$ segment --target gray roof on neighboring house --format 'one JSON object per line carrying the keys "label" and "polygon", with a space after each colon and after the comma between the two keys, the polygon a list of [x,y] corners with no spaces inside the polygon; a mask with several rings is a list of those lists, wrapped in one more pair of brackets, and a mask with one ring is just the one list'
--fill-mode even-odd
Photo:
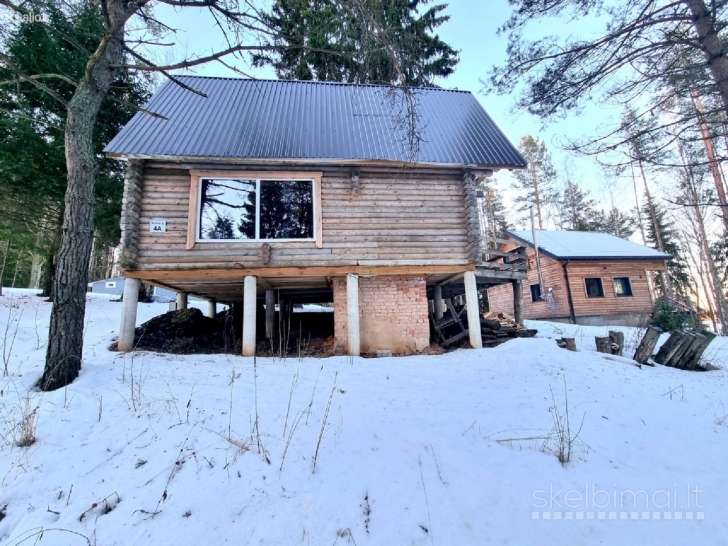
{"label": "gray roof on neighboring house", "polygon": [[[634,260],[645,259],[661,260],[672,259],[672,255],[660,252],[652,248],[602,232],[574,231],[552,231],[538,230],[536,234],[540,252],[554,259],[561,260]],[[522,230],[520,231],[506,231],[507,234],[532,247],[533,247],[533,238],[531,230]]]}
{"label": "gray roof on neighboring house", "polygon": [[525,167],[525,161],[471,93],[433,88],[412,88],[421,139],[418,150],[413,154],[408,143],[401,90],[395,93],[387,86],[346,84],[322,82],[220,78],[180,76],[182,82],[208,96],[202,97],[167,80],[144,108],[168,118],[164,120],[139,112],[104,149],[106,153],[117,156],[305,160],[364,160],[407,161],[449,165],[512,168]]}

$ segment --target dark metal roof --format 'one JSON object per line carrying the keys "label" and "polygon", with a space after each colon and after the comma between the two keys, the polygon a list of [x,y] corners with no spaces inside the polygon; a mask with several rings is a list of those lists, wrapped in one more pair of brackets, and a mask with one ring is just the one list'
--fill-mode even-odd
{"label": "dark metal roof", "polygon": [[[673,258],[671,254],[664,253],[652,248],[602,232],[537,230],[537,235],[539,251],[555,260],[668,260]],[[505,231],[507,235],[533,248],[533,237],[530,229],[520,231]]]}
{"label": "dark metal roof", "polygon": [[412,88],[419,120],[417,125],[421,138],[418,150],[413,155],[407,142],[406,124],[402,122],[402,92],[385,86],[296,81],[236,79],[183,76],[180,81],[208,95],[202,97],[168,81],[154,94],[146,108],[169,119],[165,120],[138,112],[103,151],[114,156],[318,160],[376,160],[514,168],[525,167],[525,161],[470,92],[425,88]]}

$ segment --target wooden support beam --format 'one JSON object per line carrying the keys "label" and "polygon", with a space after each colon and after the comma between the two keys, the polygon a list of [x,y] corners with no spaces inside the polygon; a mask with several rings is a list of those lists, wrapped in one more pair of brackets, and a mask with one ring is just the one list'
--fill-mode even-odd
{"label": "wooden support beam", "polygon": [[480,327],[480,317],[476,277],[472,271],[467,271],[464,276],[465,286],[465,293],[467,309],[468,326],[470,343],[473,348],[479,349],[483,348]]}
{"label": "wooden support beam", "polygon": [[352,356],[360,356],[360,327],[359,304],[359,298],[358,275],[354,274],[347,274],[347,344],[348,354]]}
{"label": "wooden support beam", "polygon": [[256,349],[256,321],[257,299],[257,280],[255,276],[246,276],[244,280],[243,322],[242,345],[242,352],[243,356],[254,356]]}
{"label": "wooden support beam", "polygon": [[275,292],[271,289],[267,289],[265,295],[265,307],[266,329],[266,335],[267,339],[272,340],[274,335],[275,315]]}
{"label": "wooden support beam", "polygon": [[[248,274],[266,278],[319,276],[324,277],[343,276],[348,274],[383,275],[389,276],[394,275],[428,276],[432,275],[461,273],[465,270],[474,269],[475,265],[394,265],[392,266],[336,266],[236,268],[217,268],[183,269],[179,268],[169,269],[138,269],[125,271],[124,276],[128,278],[137,278],[143,280],[153,280],[158,282],[171,281],[179,282],[188,280],[193,281],[208,279],[240,279]],[[494,275],[500,272],[492,271]]]}
{"label": "wooden support beam", "polygon": [[125,279],[124,289],[122,301],[121,321],[117,346],[119,351],[128,352],[134,348],[135,338],[135,330],[138,302],[138,295],[141,282],[136,279]]}

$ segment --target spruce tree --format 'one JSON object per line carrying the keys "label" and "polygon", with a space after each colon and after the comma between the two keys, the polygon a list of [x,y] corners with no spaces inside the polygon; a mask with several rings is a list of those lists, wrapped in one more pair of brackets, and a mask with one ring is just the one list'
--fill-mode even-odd
{"label": "spruce tree", "polygon": [[505,205],[499,191],[494,186],[493,181],[488,180],[483,182],[478,186],[478,190],[482,192],[481,205],[481,212],[485,218],[486,230],[486,235],[496,238],[501,236],[505,230],[511,229],[507,218]]}
{"label": "spruce tree", "polygon": [[435,78],[452,74],[459,60],[458,52],[433,33],[450,19],[443,14],[448,4],[439,4],[426,8],[427,0],[363,0],[367,10],[376,20],[376,25],[388,34],[387,40],[398,53],[397,64],[390,53],[377,45],[379,41],[372,33],[371,22],[343,8],[334,0],[276,0],[266,19],[266,24],[276,31],[276,38],[268,44],[275,48],[272,53],[254,55],[254,66],[272,66],[279,78],[284,79],[388,84],[403,83],[410,86],[433,86]]}
{"label": "spruce tree", "polygon": [[[686,296],[690,288],[690,281],[687,264],[678,242],[678,237],[673,223],[664,207],[657,202],[653,202],[655,223],[649,222],[646,226],[646,236],[648,245],[659,250],[659,240],[665,252],[673,256],[672,260],[667,260],[667,271],[673,292],[677,295]],[[660,286],[661,281],[659,276],[657,280],[659,288],[664,291],[664,287]],[[648,205],[644,204],[645,214],[649,214]]]}

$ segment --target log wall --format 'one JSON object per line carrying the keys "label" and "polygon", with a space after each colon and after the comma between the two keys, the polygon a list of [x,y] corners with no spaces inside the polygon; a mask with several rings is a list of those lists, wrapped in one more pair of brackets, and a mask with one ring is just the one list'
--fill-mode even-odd
{"label": "log wall", "polygon": [[[139,229],[135,261],[126,265],[126,269],[242,268],[263,267],[348,266],[466,265],[470,263],[472,246],[468,234],[464,183],[460,169],[361,168],[357,184],[350,168],[323,169],[321,199],[322,245],[318,249],[315,242],[268,242],[269,248],[258,242],[195,243],[192,248],[186,248],[190,205],[191,169],[210,169],[211,165],[184,165],[149,161],[145,166],[138,205]],[[150,220],[167,220],[167,233],[149,233]],[[235,166],[236,174],[246,169]]]}

